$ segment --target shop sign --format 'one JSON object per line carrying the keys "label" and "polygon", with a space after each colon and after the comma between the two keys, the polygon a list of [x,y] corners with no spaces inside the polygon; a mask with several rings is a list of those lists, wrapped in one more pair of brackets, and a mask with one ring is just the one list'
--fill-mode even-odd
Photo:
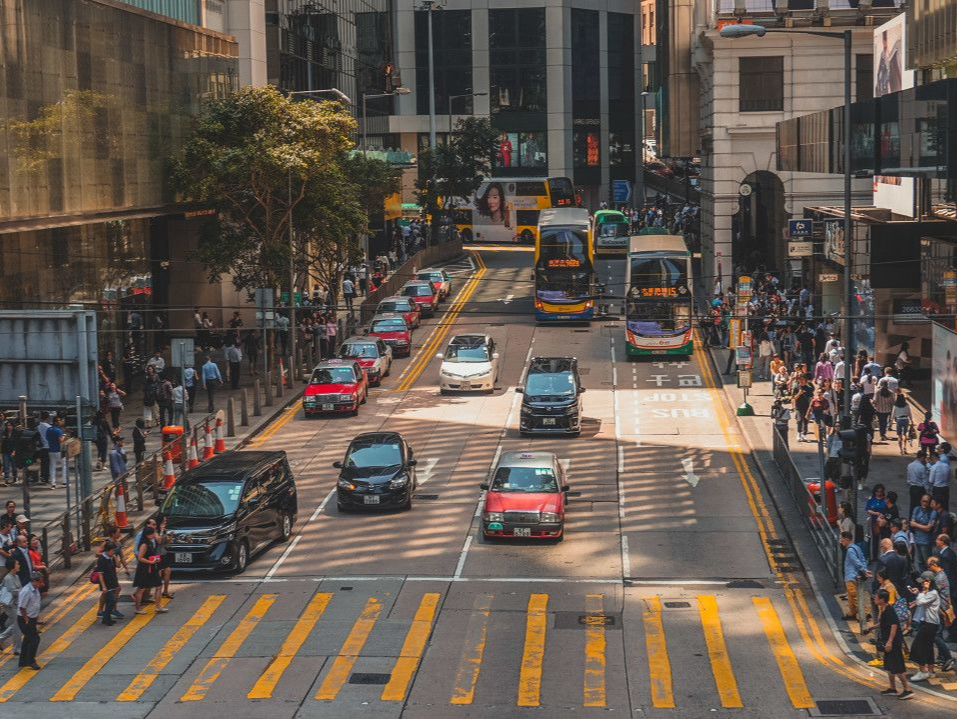
{"label": "shop sign", "polygon": [[839,275],[836,273],[821,273],[818,277],[819,283],[826,283],[837,282],[839,279]]}
{"label": "shop sign", "polygon": [[813,242],[805,242],[788,242],[788,257],[808,257],[813,255]]}
{"label": "shop sign", "polygon": [[893,299],[893,320],[895,324],[924,324],[928,322],[920,299]]}
{"label": "shop sign", "polygon": [[824,254],[827,259],[833,262],[843,265],[845,254],[845,240],[843,227],[840,221],[829,221],[824,223],[825,227],[824,248]]}
{"label": "shop sign", "polygon": [[743,305],[748,304],[752,296],[751,283],[751,276],[740,276],[738,283],[738,304]]}
{"label": "shop sign", "polygon": [[957,304],[957,272],[950,270],[943,273],[942,284],[945,294],[945,304],[949,306]]}

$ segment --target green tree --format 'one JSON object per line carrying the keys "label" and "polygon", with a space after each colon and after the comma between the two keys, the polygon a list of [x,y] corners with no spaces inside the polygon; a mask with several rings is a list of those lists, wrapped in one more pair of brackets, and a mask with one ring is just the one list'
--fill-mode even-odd
{"label": "green tree", "polygon": [[357,151],[353,151],[345,156],[341,162],[342,167],[350,181],[359,188],[360,199],[367,214],[374,215],[383,211],[385,201],[388,196],[401,191],[401,171],[387,162],[377,159],[369,158]]}
{"label": "green tree", "polygon": [[251,290],[258,287],[277,287],[285,283],[290,257],[288,234],[290,221],[294,222],[297,286],[306,287],[306,278],[317,258],[316,247],[329,251],[329,243],[341,242],[364,231],[365,223],[359,198],[340,165],[340,159],[351,146],[355,122],[338,103],[321,101],[293,101],[271,86],[245,88],[225,98],[204,102],[192,133],[172,163],[172,183],[181,200],[209,204],[217,210],[216,222],[208,223],[195,256],[205,267],[212,282],[228,273],[237,289]]}
{"label": "green tree", "polygon": [[419,154],[419,177],[415,185],[418,203],[434,218],[443,210],[450,211],[475,193],[483,180],[490,176],[497,134],[487,118],[467,117],[458,121],[447,143],[438,145],[434,152],[430,149]]}

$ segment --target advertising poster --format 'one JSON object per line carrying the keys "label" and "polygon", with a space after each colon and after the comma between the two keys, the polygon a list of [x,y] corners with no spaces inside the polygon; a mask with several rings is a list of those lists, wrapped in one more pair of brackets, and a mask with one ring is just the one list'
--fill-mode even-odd
{"label": "advertising poster", "polygon": [[944,436],[953,436],[957,426],[957,334],[936,323],[933,326],[932,385],[931,408],[934,421],[939,425],[941,432]]}
{"label": "advertising poster", "polygon": [[516,194],[517,182],[505,179],[493,179],[482,183],[472,199],[465,207],[472,210],[472,232],[475,240],[485,242],[513,242],[517,240],[516,212],[522,210],[535,210],[538,206],[538,198],[534,196],[520,196]]}
{"label": "advertising poster", "polygon": [[[914,71],[906,70],[905,14],[901,14],[875,29],[873,53],[873,94],[875,98],[914,87]],[[888,209],[897,214],[909,217],[915,217],[915,183],[914,178],[885,176],[877,176],[873,180],[873,206]],[[899,154],[899,146],[895,154],[893,147],[894,142],[899,143],[899,129],[885,126],[882,132],[883,155]]]}

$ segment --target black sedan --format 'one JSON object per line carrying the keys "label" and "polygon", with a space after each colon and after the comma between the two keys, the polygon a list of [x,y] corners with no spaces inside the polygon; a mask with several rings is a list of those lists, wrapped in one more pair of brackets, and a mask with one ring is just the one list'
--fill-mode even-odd
{"label": "black sedan", "polygon": [[416,488],[415,465],[412,449],[398,432],[375,432],[357,435],[349,445],[344,460],[333,464],[340,472],[337,484],[337,507],[341,512],[362,508],[374,509],[389,508],[411,509],[414,492]]}

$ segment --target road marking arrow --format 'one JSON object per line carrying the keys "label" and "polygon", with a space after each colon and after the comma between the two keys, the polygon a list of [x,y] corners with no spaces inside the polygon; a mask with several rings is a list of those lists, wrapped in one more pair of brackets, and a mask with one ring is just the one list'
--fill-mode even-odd
{"label": "road marking arrow", "polygon": [[427,482],[432,476],[434,468],[438,461],[438,458],[429,458],[425,460],[424,465],[420,468],[417,467],[416,476],[418,486],[421,486]]}
{"label": "road marking arrow", "polygon": [[696,487],[700,479],[694,474],[693,461],[690,457],[682,459],[682,464],[686,474],[683,477],[692,487]]}

